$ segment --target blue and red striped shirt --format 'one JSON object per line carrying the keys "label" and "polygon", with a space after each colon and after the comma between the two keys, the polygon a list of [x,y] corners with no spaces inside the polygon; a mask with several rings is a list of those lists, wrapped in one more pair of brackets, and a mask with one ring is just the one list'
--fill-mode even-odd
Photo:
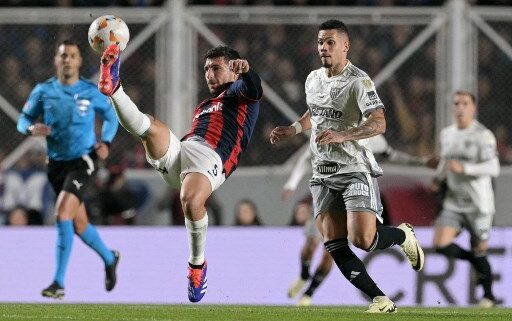
{"label": "blue and red striped shirt", "polygon": [[209,98],[201,102],[195,109],[191,130],[182,139],[182,141],[186,140],[191,137],[198,136],[204,139],[219,155],[222,161],[224,174],[227,177],[235,170],[242,153],[246,148],[252,135],[259,112],[259,101],[262,96],[261,78],[253,71],[249,69],[249,72],[243,74],[224,91],[217,96]]}

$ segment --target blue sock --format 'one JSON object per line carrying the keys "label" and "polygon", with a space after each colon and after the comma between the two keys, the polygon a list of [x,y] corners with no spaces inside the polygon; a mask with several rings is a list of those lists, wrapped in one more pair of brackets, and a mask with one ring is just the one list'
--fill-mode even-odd
{"label": "blue sock", "polygon": [[90,247],[96,252],[100,255],[106,265],[108,266],[112,264],[114,260],[114,255],[112,251],[107,248],[101,239],[96,229],[93,225],[89,224],[88,225],[84,232],[80,235],[79,235],[82,240]]}
{"label": "blue sock", "polygon": [[64,287],[64,282],[65,274],[69,260],[73,243],[74,233],[74,229],[73,225],[72,220],[65,220],[57,222],[58,236],[56,244],[56,271],[54,279],[60,286]]}

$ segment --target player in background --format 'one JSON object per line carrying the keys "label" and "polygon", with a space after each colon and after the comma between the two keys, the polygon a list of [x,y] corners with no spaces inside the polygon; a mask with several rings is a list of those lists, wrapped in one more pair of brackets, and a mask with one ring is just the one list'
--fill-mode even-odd
{"label": "player in background", "polygon": [[[330,271],[332,266],[332,259],[329,253],[324,248],[320,262],[312,277],[309,271],[313,255],[318,245],[322,240],[322,236],[316,227],[314,221],[314,216],[304,227],[305,242],[302,247],[300,256],[301,270],[300,276],[291,284],[288,290],[288,298],[295,298],[310,280],[310,284],[298,301],[298,306],[307,306],[311,305],[312,297],[316,290],[321,284]],[[392,163],[413,166],[423,166],[434,167],[435,158],[419,157],[410,155],[392,148],[382,134],[370,138],[367,147],[376,155]],[[311,172],[311,156],[310,149],[299,157],[293,168],[289,177],[282,190],[282,196],[283,200],[288,200],[295,191],[303,176]]]}
{"label": "player in background", "polygon": [[[108,249],[103,242],[94,226],[89,223],[83,200],[83,192],[93,181],[93,175],[96,170],[96,159],[104,160],[108,157],[110,145],[118,129],[116,116],[108,99],[99,92],[95,84],[79,76],[82,59],[79,46],[74,41],[66,40],[58,45],[54,58],[54,64],[56,68],[56,76],[36,85],[23,108],[16,127],[22,134],[46,137],[48,152],[48,177],[57,197],[55,208],[56,223],[58,234],[56,245],[56,269],[54,279],[51,285],[42,291],[42,296],[54,298],[64,298],[65,275],[72,248],[75,232],[83,242],[99,254],[105,265],[105,286],[107,291],[111,291],[116,283],[116,269],[119,259],[119,252]],[[100,141],[96,142],[95,127],[95,113],[101,114],[103,121]],[[40,115],[42,120],[38,122]]]}
{"label": "player in background", "polygon": [[114,44],[104,52],[101,62],[101,76],[98,84],[100,91],[111,97],[120,123],[127,131],[140,138],[145,148],[147,160],[161,175],[168,184],[178,187],[181,183],[180,197],[184,213],[190,251],[188,262],[188,297],[191,302],[197,302],[201,300],[207,289],[205,250],[208,217],[205,207],[205,202],[213,191],[220,187],[224,181],[236,168],[242,152],[245,150],[252,135],[259,111],[259,101],[262,96],[261,80],[257,74],[251,69],[247,60],[241,59],[237,51],[227,46],[218,46],[208,51],[205,56],[204,74],[207,86],[212,96],[207,98],[197,105],[193,117],[191,130],[180,141],[166,125],[154,117],[142,113],[123,90],[119,75],[119,48]]}
{"label": "player in background", "polygon": [[[455,258],[468,261],[478,273],[478,283],[482,285],[484,293],[479,305],[483,307],[492,307],[496,305],[496,299],[492,291],[492,271],[487,257],[488,243],[495,209],[492,177],[499,176],[500,166],[497,154],[496,139],[492,132],[476,120],[477,107],[474,95],[466,91],[458,91],[454,94],[452,107],[456,123],[443,129],[440,136],[440,161],[433,187],[434,192],[440,189],[440,182],[446,181],[447,190],[444,197],[442,210],[435,223],[434,245],[436,252],[451,258]],[[471,251],[465,250],[453,242],[464,227],[469,231],[471,238]]]}
{"label": "player in background", "polygon": [[353,253],[348,244],[349,240],[355,246],[368,252],[400,245],[415,271],[419,271],[423,268],[424,260],[423,252],[416,239],[412,226],[403,222],[398,228],[376,224],[378,219],[382,224],[382,209],[376,177],[382,175],[382,171],[376,162],[372,153],[366,146],[368,138],[385,132],[386,124],[384,113],[384,107],[377,94],[373,83],[366,73],[353,65],[347,58],[349,47],[349,35],[345,24],[338,20],[330,20],[320,24],[317,42],[317,48],[322,63],[322,67],[309,73],[305,84],[306,98],[308,110],[298,121],[289,126],[277,127],[271,132],[270,141],[274,144],[289,138],[305,130],[311,129],[310,147],[312,155],[313,176],[309,183],[313,198],[316,224],[322,235],[325,247],[344,276],[356,287],[374,301],[366,312],[373,313],[391,313],[396,311],[396,306],[377,286],[368,274],[362,261]]}

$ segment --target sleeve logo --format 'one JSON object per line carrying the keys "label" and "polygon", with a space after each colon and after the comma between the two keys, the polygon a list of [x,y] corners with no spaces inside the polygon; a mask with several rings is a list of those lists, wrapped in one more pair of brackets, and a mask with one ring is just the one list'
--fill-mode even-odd
{"label": "sleeve logo", "polygon": [[371,92],[367,92],[367,94],[370,100],[374,100],[377,99],[377,93],[376,95],[375,91],[369,91]]}

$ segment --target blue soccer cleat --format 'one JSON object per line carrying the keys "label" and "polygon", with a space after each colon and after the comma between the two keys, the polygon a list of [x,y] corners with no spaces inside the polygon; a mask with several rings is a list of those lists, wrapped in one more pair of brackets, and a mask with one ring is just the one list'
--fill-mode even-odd
{"label": "blue soccer cleat", "polygon": [[119,88],[120,84],[119,68],[120,66],[120,49],[118,45],[114,44],[109,46],[102,55],[100,69],[100,78],[98,84],[98,88],[100,92],[107,96],[112,96],[117,89]]}
{"label": "blue soccer cleat", "polygon": [[202,268],[196,269],[189,266],[188,271],[188,277],[189,281],[188,286],[188,297],[191,302],[199,302],[203,297],[207,290],[207,275],[206,277],[207,269],[207,264],[205,260]]}

